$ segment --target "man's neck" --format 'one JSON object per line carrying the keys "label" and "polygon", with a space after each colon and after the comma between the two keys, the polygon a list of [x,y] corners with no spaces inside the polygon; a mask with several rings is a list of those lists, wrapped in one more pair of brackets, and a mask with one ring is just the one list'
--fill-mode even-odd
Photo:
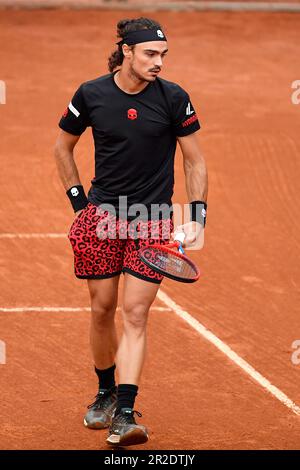
{"label": "man's neck", "polygon": [[148,84],[148,82],[138,80],[136,81],[132,78],[126,74],[126,72],[121,69],[114,74],[114,80],[117,86],[123,91],[129,94],[136,94],[142,91]]}

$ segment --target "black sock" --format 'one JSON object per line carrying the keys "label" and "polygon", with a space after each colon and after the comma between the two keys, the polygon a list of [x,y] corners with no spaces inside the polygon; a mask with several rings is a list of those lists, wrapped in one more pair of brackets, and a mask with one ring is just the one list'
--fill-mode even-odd
{"label": "black sock", "polygon": [[121,408],[129,408],[133,409],[134,405],[135,398],[138,392],[138,386],[133,384],[119,384],[117,390],[117,407],[115,415],[117,415],[121,410]]}
{"label": "black sock", "polygon": [[115,386],[115,376],[114,376],[116,365],[114,364],[109,368],[101,370],[95,367],[95,371],[98,377],[99,381],[99,390],[102,389],[109,389]]}

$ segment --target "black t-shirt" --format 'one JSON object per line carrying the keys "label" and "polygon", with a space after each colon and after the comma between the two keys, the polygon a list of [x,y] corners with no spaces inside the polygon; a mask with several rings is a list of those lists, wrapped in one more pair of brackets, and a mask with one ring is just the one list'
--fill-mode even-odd
{"label": "black t-shirt", "polygon": [[127,197],[127,207],[136,204],[144,204],[149,210],[151,204],[172,204],[174,181],[174,158],[178,136],[186,136],[200,129],[198,118],[186,91],[176,84],[158,77],[137,94],[129,94],[120,89],[115,82],[114,72],[82,84],[77,90],[59,123],[61,129],[74,135],[81,135],[89,125],[92,129],[95,148],[95,176],[88,194],[88,200],[96,205],[107,203],[115,207],[118,216],[119,196]]}

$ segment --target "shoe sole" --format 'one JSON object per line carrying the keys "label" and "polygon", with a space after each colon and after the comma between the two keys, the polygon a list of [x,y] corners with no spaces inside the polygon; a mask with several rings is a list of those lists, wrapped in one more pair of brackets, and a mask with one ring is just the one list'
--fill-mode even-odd
{"label": "shoe sole", "polygon": [[84,419],[83,423],[85,427],[89,428],[90,429],[95,429],[97,430],[106,429],[108,428],[110,424],[106,424],[101,422],[89,423]]}
{"label": "shoe sole", "polygon": [[148,441],[148,435],[143,432],[142,430],[138,429],[132,429],[134,430],[128,432],[125,434],[121,436],[116,434],[111,434],[106,440],[108,444],[118,446],[126,446],[142,444]]}

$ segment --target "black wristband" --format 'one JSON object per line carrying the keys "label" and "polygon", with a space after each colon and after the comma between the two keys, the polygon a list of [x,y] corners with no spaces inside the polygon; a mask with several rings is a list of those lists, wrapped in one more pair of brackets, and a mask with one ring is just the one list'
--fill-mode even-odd
{"label": "black wristband", "polygon": [[77,186],[72,186],[66,193],[70,200],[75,213],[80,210],[84,209],[87,205],[88,204],[88,200],[85,194],[85,193],[84,189],[82,185],[75,185]]}
{"label": "black wristband", "polygon": [[199,223],[205,227],[206,221],[206,219],[207,203],[203,201],[193,201],[189,204],[190,208],[190,213],[191,221],[195,221]]}

